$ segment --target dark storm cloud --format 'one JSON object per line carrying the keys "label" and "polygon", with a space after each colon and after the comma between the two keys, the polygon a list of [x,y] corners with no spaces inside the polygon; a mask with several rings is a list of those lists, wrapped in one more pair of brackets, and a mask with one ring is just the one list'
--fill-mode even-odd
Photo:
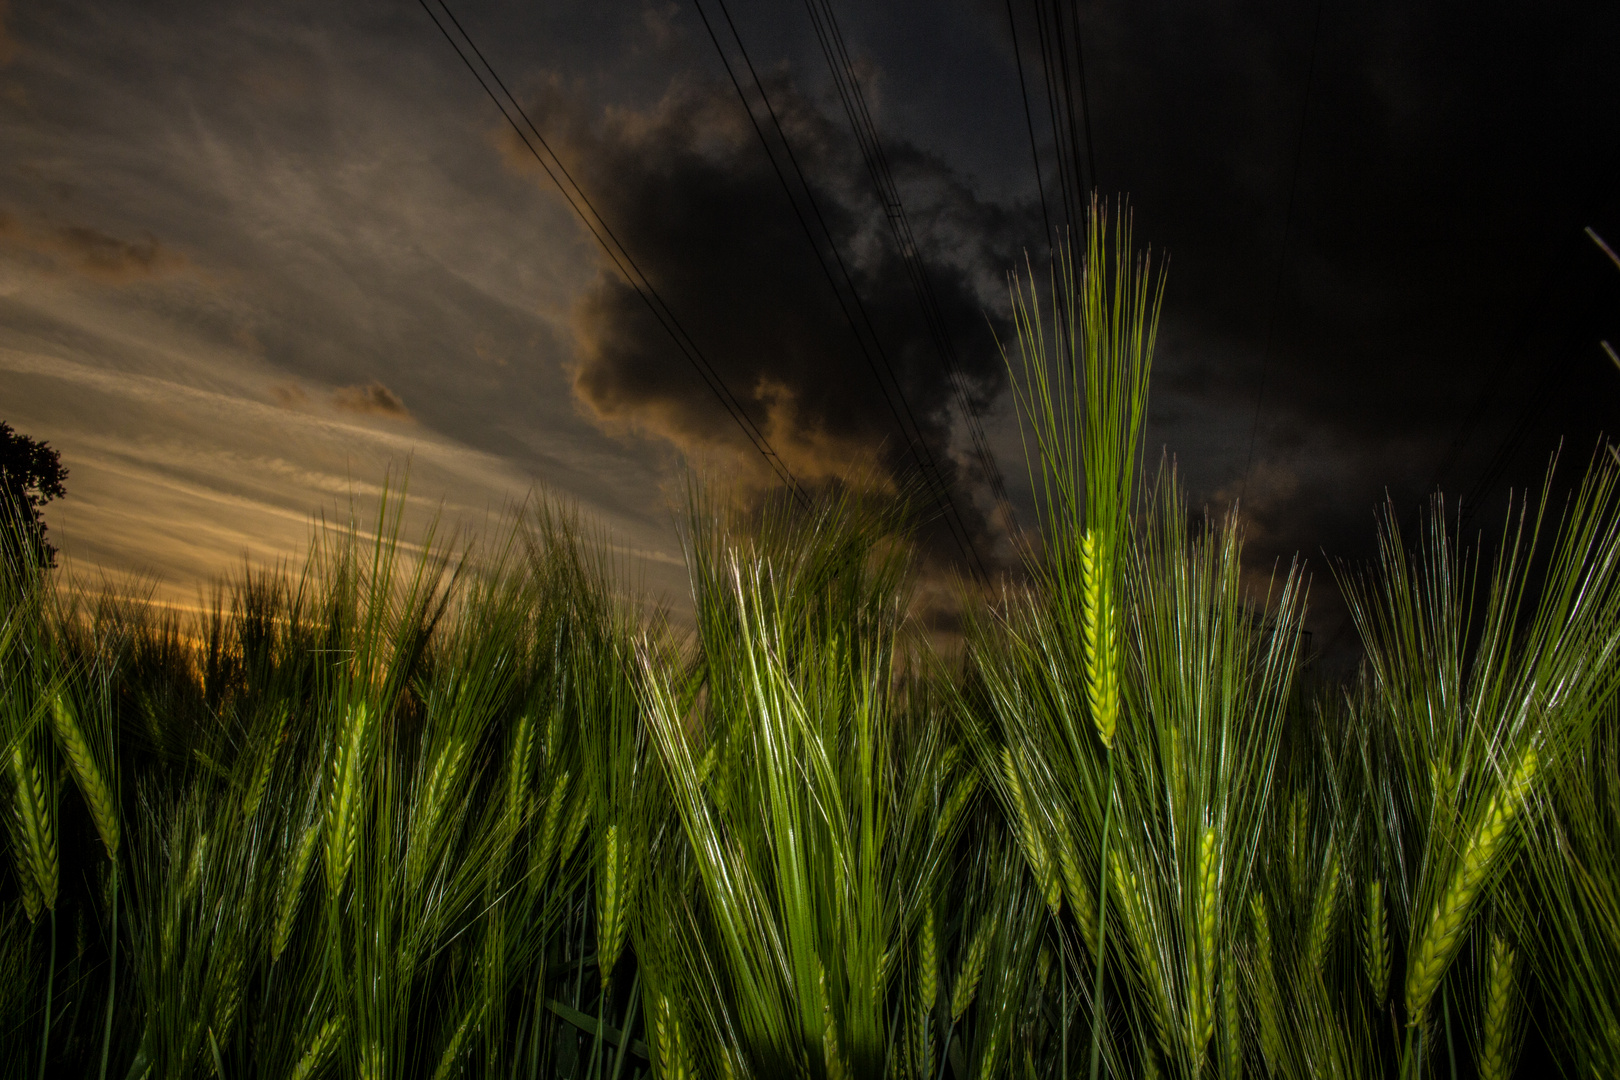
{"label": "dark storm cloud", "polygon": [[[959,470],[949,457],[955,406],[947,373],[851,138],[780,78],[768,87],[795,154],[809,166],[817,205],[851,274],[880,346],[868,359],[731,87],[683,78],[651,109],[611,109],[598,118],[576,109],[556,84],[541,96],[542,126],[563,136],[561,151],[596,205],[720,375],[801,479],[895,484],[915,468],[896,413],[916,421],[929,450],[954,483]],[[666,438],[699,460],[721,452],[753,469],[762,465],[740,430],[683,358],[632,287],[616,273],[606,271],[576,304],[577,394],[600,422]],[[892,165],[912,214],[927,225],[919,237],[946,324],[956,344],[972,407],[983,411],[1005,381],[992,323],[1005,287],[999,277],[1029,221],[1026,216],[984,203],[941,162],[907,144],[891,150]],[[886,403],[874,367],[893,374],[904,395]],[[526,149],[510,140],[510,160],[533,171]],[[864,316],[851,303],[850,316],[864,327]]]}
{"label": "dark storm cloud", "polygon": [[[1371,552],[1374,511],[1387,494],[1406,515],[1434,483],[1493,507],[1502,504],[1504,485],[1534,483],[1562,436],[1582,463],[1598,432],[1620,420],[1620,388],[1595,342],[1620,321],[1620,278],[1581,233],[1585,224],[1620,233],[1620,96],[1615,95],[1620,7],[1566,2],[1537,9],[1456,10],[1396,3],[1196,5],[1154,2],[1079,4],[1097,181],[1106,192],[1129,192],[1140,236],[1173,255],[1148,439],[1174,453],[1197,499],[1220,504],[1242,495],[1257,563],[1297,552],[1363,556]],[[1011,122],[976,151],[1013,163],[1022,136],[1022,183],[1035,190],[1004,3],[974,3],[985,36],[1001,43],[1000,107]],[[1049,207],[1059,214],[1052,141],[1031,5],[1015,4]],[[891,72],[906,62],[903,37],[871,37]],[[933,121],[952,132],[943,110]]]}
{"label": "dark storm cloud", "polygon": [[17,49],[16,41],[11,35],[8,28],[9,6],[7,0],[0,0],[0,67],[9,64],[14,57]]}

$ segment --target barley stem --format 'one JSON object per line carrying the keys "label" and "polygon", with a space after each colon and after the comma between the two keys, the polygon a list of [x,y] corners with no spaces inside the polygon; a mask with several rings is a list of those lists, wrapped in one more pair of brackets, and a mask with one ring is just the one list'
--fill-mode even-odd
{"label": "barley stem", "polygon": [[1099,875],[1098,906],[1092,1023],[1089,1068],[1090,1080],[1097,1080],[1100,1068],[1101,1026],[1103,1011],[1103,981],[1106,929],[1107,874],[1111,827],[1112,799],[1114,767],[1112,747],[1105,741],[1105,752],[1107,760],[1106,806],[1103,826]]}
{"label": "barley stem", "polygon": [[54,906],[49,911],[49,957],[44,1005],[43,1026],[38,1076],[39,1080],[44,1080],[48,1056],[49,1040],[52,1017],[54,978],[56,962],[56,924]]}

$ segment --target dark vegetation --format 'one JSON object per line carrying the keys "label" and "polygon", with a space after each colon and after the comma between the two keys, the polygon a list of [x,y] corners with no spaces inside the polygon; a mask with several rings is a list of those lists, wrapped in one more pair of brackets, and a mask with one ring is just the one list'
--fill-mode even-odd
{"label": "dark vegetation", "polygon": [[74,589],[31,558],[10,559],[0,632],[0,724],[9,847],[0,901],[0,1072],[19,1077],[809,1077],[1530,1076],[1524,1044],[1572,1076],[1620,1076],[1620,729],[1620,472],[1604,452],[1568,500],[1531,495],[1488,549],[1465,547],[1437,501],[1415,538],[1388,526],[1377,565],[1340,574],[1368,659],[1354,680],[1332,685],[1307,668],[1300,646],[1306,582],[1294,568],[1257,593],[1244,584],[1238,523],[1193,518],[1169,474],[1143,480],[1138,454],[1160,285],[1123,232],[1094,219],[1085,249],[1057,266],[1046,313],[1027,282],[1017,304],[1021,348],[1013,365],[1043,517],[1024,583],[965,593],[964,647],[942,655],[910,618],[911,553],[900,508],[847,494],[747,513],[695,490],[684,535],[696,622],[689,633],[617,591],[614,569],[567,515],[542,506],[491,548],[402,543],[396,513],[322,533],[300,573],[244,572],[195,620]]}
{"label": "dark vegetation", "polygon": [[48,567],[55,566],[56,549],[45,540],[46,529],[41,508],[50,501],[64,496],[67,471],[61,466],[59,454],[47,444],[17,432],[0,420],[0,544],[9,560],[36,562]]}

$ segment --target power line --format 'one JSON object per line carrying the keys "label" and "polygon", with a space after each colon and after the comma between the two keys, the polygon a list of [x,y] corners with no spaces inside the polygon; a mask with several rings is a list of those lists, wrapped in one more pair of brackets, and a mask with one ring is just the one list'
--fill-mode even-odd
{"label": "power line", "polygon": [[[808,498],[787,465],[687,331],[540,132],[445,1],[436,1],[485,71],[480,70],[426,0],[418,2],[561,194],[721,405],[801,506],[808,506]],[[492,80],[506,101],[490,86]]]}
{"label": "power line", "polygon": [[1100,185],[1097,175],[1093,145],[1092,126],[1089,113],[1089,95],[1084,61],[1082,36],[1080,30],[1078,0],[1071,0],[1071,15],[1077,76],[1080,93],[1079,97],[1086,153],[1087,168],[1090,178],[1090,187],[1094,190],[1100,190]]}
{"label": "power line", "polygon": [[1242,482],[1240,486],[1239,504],[1244,500],[1250,475],[1269,366],[1283,279],[1286,271],[1294,210],[1302,160],[1324,6],[1324,0],[1318,0],[1312,34],[1304,96],[1296,139],[1293,167],[1285,213],[1283,236],[1267,319],[1267,326],[1262,352],[1261,363]]}
{"label": "power line", "polygon": [[1082,220],[1088,203],[1085,192],[1098,187],[1078,0],[1069,0],[1066,18],[1063,0],[1032,0],[1052,137],[1067,228],[1072,231]]}
{"label": "power line", "polygon": [[1025,114],[1034,170],[1048,245],[1052,243],[1052,229],[1041,172],[1040,158],[1018,38],[1012,0],[1005,0],[1021,95]]}
{"label": "power line", "polygon": [[806,0],[806,7],[869,174],[925,318],[934,345],[946,369],[947,380],[966,425],[977,458],[1010,529],[1016,525],[1016,517],[1000,470],[978,415],[968,397],[966,378],[941,304],[924,260],[886,153],[859,82],[838,22],[828,0]]}
{"label": "power line", "polygon": [[780,141],[823,238],[855,307],[852,311],[783,170],[712,23],[700,0],[693,2],[779,180],[835,294],[892,415],[923,478],[946,516],[946,525],[964,557],[972,559],[982,576],[988,572],[930,448],[877,332],[798,157],[750,57],[724,0],[716,1],[776,135]]}
{"label": "power line", "polygon": [[1045,91],[1048,115],[1057,167],[1059,188],[1064,208],[1065,232],[1077,221],[1077,194],[1070,178],[1072,166],[1065,163],[1065,143],[1059,131],[1059,111],[1055,65],[1052,60],[1047,21],[1042,0],[1032,0],[1036,17],[1037,37],[1042,63],[1043,87]]}

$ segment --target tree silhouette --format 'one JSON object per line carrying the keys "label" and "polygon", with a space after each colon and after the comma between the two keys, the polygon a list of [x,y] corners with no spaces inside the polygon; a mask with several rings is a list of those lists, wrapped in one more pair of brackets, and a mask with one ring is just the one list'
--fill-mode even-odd
{"label": "tree silhouette", "polygon": [[51,500],[65,496],[64,481],[68,473],[60,463],[59,454],[47,444],[17,432],[0,420],[0,551],[7,561],[24,558],[44,567],[55,566],[56,549],[45,539],[46,527],[40,508]]}

